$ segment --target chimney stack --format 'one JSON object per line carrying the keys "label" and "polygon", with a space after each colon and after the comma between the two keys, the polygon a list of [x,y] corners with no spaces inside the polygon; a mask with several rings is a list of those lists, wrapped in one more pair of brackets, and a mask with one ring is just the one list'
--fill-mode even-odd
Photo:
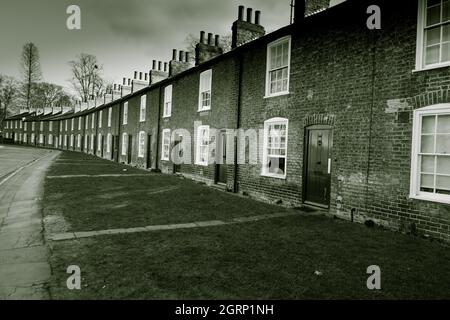
{"label": "chimney stack", "polygon": [[182,72],[190,68],[190,63],[185,61],[185,52],[182,50],[179,51],[179,55],[177,60],[177,50],[173,49],[172,59],[169,63],[169,72],[168,76],[170,77]]}
{"label": "chimney stack", "polygon": [[253,8],[247,8],[247,12],[246,21],[243,20],[244,12],[244,6],[239,6],[238,13],[238,19],[233,23],[232,28],[232,47],[233,49],[248,42],[252,41],[260,37],[265,35],[265,31],[264,27],[260,25],[261,15],[261,11],[257,10],[255,12],[254,19],[254,23],[252,23],[253,19],[252,20]]}
{"label": "chimney stack", "polygon": [[306,5],[305,0],[295,0],[294,11],[294,23],[299,23],[303,22],[304,18],[306,14]]}
{"label": "chimney stack", "polygon": [[[207,43],[203,43],[205,32],[201,30],[200,35],[200,40],[195,49],[196,56],[195,57],[195,65],[199,65],[210,59],[223,53],[223,49],[219,46],[219,36],[215,35],[213,40],[213,33],[208,33]],[[188,62],[188,58],[186,58],[186,62]]]}

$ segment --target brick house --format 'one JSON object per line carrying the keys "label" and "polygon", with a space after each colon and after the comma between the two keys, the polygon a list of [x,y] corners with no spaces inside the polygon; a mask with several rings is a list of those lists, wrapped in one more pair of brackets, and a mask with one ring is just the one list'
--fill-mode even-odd
{"label": "brick house", "polygon": [[[300,2],[296,6],[294,23],[266,35],[260,23],[260,13],[240,7],[237,20],[232,25],[232,50],[224,54],[212,34],[201,33],[201,42],[197,45],[195,66],[190,66],[185,55],[174,52],[168,71],[154,65],[147,84],[134,87],[134,82],[124,81],[120,97],[96,107],[59,118],[60,143],[67,140],[66,134],[84,135],[85,151],[110,159],[146,169],[159,170],[166,174],[177,173],[266,201],[292,207],[307,205],[321,207],[331,215],[359,222],[370,220],[393,229],[425,234],[450,241],[450,105],[450,18],[447,1],[435,0],[373,0],[321,1]],[[65,129],[73,117],[84,118],[84,129],[70,133]],[[6,120],[5,133],[15,136],[19,132],[9,126],[18,119],[11,117]],[[376,29],[377,9],[381,10],[381,29]],[[67,150],[67,142],[58,146]]]}

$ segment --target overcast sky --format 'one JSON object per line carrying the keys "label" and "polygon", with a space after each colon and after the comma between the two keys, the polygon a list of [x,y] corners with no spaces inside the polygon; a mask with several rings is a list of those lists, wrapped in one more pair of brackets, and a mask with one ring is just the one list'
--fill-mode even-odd
{"label": "overcast sky", "polygon": [[[122,77],[131,77],[134,70],[145,72],[149,70],[153,59],[165,61],[170,60],[172,49],[186,49],[185,39],[188,34],[198,35],[200,30],[222,35],[230,32],[232,23],[237,17],[237,7],[241,5],[262,11],[261,24],[270,32],[288,24],[290,12],[290,0],[71,0],[1,0],[0,13],[0,73],[20,78],[19,64],[22,47],[28,41],[34,42],[39,49],[43,80],[70,88],[70,70],[68,63],[80,53],[88,53],[96,55],[104,68],[104,75],[107,80],[119,82]],[[66,10],[70,4],[77,4],[81,9],[82,30],[68,30],[66,26],[67,15]]]}

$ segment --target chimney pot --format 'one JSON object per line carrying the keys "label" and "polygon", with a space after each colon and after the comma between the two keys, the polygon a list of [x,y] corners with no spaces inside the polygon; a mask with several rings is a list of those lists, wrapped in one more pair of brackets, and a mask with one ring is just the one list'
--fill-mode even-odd
{"label": "chimney pot", "polygon": [[306,4],[304,0],[295,0],[294,11],[294,23],[300,23],[304,20],[306,9]]}
{"label": "chimney pot", "polygon": [[134,79],[137,79],[138,73],[137,71],[134,71]]}
{"label": "chimney pot", "polygon": [[243,20],[244,16],[244,11],[245,7],[242,5],[241,4],[238,8],[238,20]]}
{"label": "chimney pot", "polygon": [[152,68],[153,70],[156,69],[156,60],[153,60],[152,63]]}
{"label": "chimney pot", "polygon": [[181,63],[184,59],[184,52],[185,51],[181,50],[179,52],[179,61],[181,61]]}
{"label": "chimney pot", "polygon": [[167,62],[165,62],[164,65],[164,72],[167,72]]}
{"label": "chimney pot", "polygon": [[143,76],[142,72],[139,72],[139,80],[142,80],[142,74]]}
{"label": "chimney pot", "polygon": [[173,49],[172,60],[176,60],[177,52],[177,50],[175,49]]}
{"label": "chimney pot", "polygon": [[208,33],[208,38],[207,43],[208,45],[212,45],[212,40],[213,34],[212,33]]}
{"label": "chimney pot", "polygon": [[185,52],[185,62],[188,63],[189,61],[189,52]]}
{"label": "chimney pot", "polygon": [[126,78],[124,76],[123,81],[123,85],[126,85]]}
{"label": "chimney pot", "polygon": [[144,75],[144,80],[147,81],[148,79],[148,75],[146,72]]}
{"label": "chimney pot", "polygon": [[218,47],[219,45],[219,35],[215,35],[215,46]]}
{"label": "chimney pot", "polygon": [[158,70],[161,71],[162,63],[161,61],[158,61]]}
{"label": "chimney pot", "polygon": [[252,23],[252,13],[253,9],[251,8],[247,8],[247,17],[246,21],[250,23]]}
{"label": "chimney pot", "polygon": [[202,43],[202,45],[205,41],[205,31],[200,31],[200,43]]}
{"label": "chimney pot", "polygon": [[255,10],[255,23],[256,25],[260,25],[260,21],[261,11],[257,10],[256,12]]}
{"label": "chimney pot", "polygon": [[131,84],[131,80],[132,79],[128,78],[128,86],[132,85]]}
{"label": "chimney pot", "polygon": [[117,84],[115,84],[113,86],[115,92],[117,89]]}

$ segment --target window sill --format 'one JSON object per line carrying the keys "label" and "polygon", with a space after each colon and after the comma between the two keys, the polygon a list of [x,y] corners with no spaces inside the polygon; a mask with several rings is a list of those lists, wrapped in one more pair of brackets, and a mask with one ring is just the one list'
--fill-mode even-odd
{"label": "window sill", "polygon": [[410,199],[427,201],[432,202],[440,203],[445,204],[450,204],[450,196],[426,195],[410,195],[409,197]]}
{"label": "window sill", "polygon": [[167,159],[163,159],[162,157],[161,161],[165,161],[169,162],[171,160]]}
{"label": "window sill", "polygon": [[262,98],[266,99],[278,97],[289,95],[291,93],[288,91],[286,92],[281,92],[273,94],[267,95],[266,95]]}
{"label": "window sill", "polygon": [[441,64],[432,65],[418,69],[414,69],[412,72],[412,73],[416,73],[420,72],[433,70],[443,68],[450,67],[450,61],[449,63],[445,63]]}
{"label": "window sill", "polygon": [[279,179],[284,180],[286,179],[286,175],[268,174],[270,173],[261,173],[261,176],[271,178]]}
{"label": "window sill", "polygon": [[211,108],[207,109],[203,109],[196,111],[199,113],[203,112],[207,112],[211,110]]}
{"label": "window sill", "polygon": [[162,117],[164,118],[162,119],[170,119],[171,117],[171,115],[167,115]]}
{"label": "window sill", "polygon": [[206,167],[207,166],[209,165],[206,163],[195,163],[195,165],[202,166]]}

